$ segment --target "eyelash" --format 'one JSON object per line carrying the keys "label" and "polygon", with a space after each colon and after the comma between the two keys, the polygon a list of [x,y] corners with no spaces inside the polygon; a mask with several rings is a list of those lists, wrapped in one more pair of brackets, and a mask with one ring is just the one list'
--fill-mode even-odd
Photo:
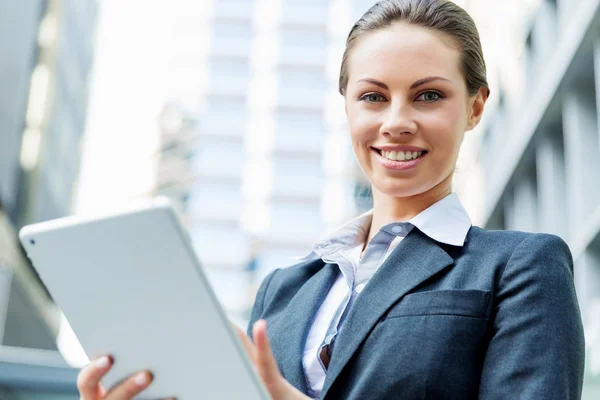
{"label": "eyelash", "polygon": [[[439,97],[435,100],[428,101],[426,100],[421,100],[419,101],[423,101],[427,103],[432,103],[440,100],[445,98],[445,96],[441,93],[437,91],[433,90],[429,90],[418,94],[417,99],[426,94],[431,93],[435,94]],[[381,98],[385,99],[385,97],[379,93],[371,92],[372,93],[367,93],[363,95],[358,99],[361,101],[365,101],[369,103],[375,103],[378,101],[370,101],[366,99],[370,96],[378,96]]]}

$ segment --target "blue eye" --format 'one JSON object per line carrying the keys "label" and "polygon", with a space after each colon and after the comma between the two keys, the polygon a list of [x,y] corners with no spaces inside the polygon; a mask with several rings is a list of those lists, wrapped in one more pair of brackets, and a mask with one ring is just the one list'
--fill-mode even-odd
{"label": "blue eye", "polygon": [[360,100],[369,102],[370,103],[374,103],[383,101],[387,100],[380,94],[376,93],[368,93],[360,97]]}
{"label": "blue eye", "polygon": [[434,91],[428,91],[421,94],[417,97],[417,100],[428,102],[434,102],[443,98],[445,97],[438,92]]}

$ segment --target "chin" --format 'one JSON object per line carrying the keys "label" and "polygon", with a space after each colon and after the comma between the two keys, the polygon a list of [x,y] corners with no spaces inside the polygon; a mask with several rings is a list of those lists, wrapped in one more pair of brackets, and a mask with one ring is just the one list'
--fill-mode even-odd
{"label": "chin", "polygon": [[386,195],[396,197],[410,197],[419,195],[426,192],[431,189],[434,185],[429,185],[423,182],[416,182],[411,179],[388,178],[386,179],[372,181],[375,188],[380,192]]}

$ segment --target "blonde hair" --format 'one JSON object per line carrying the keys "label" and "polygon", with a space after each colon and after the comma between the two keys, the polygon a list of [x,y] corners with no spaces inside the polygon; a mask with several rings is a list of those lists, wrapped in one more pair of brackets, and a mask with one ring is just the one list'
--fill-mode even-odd
{"label": "blonde hair", "polygon": [[486,87],[489,96],[490,92],[486,76],[486,66],[480,41],[479,33],[473,20],[466,11],[451,1],[445,0],[384,0],[376,3],[358,20],[349,33],[342,61],[339,79],[339,91],[344,96],[348,82],[348,60],[355,45],[360,37],[367,33],[388,27],[397,22],[403,22],[435,30],[455,39],[460,48],[461,54],[460,61],[468,92],[472,96],[476,94],[481,87]]}

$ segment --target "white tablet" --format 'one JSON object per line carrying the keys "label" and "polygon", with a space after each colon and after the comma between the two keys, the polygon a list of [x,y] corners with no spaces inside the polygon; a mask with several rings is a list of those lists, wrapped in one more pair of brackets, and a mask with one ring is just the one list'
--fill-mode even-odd
{"label": "white tablet", "polygon": [[39,276],[57,304],[61,308],[89,358],[111,353],[115,359],[114,366],[102,382],[108,389],[136,371],[149,369],[156,379],[137,399],[158,399],[174,396],[179,400],[217,399],[232,400],[240,399],[249,400],[269,399],[268,395],[209,283],[196,256],[188,236],[169,201],[161,199],[141,208],[107,216],[90,218],[70,217],[27,226],[20,231],[20,239]]}

